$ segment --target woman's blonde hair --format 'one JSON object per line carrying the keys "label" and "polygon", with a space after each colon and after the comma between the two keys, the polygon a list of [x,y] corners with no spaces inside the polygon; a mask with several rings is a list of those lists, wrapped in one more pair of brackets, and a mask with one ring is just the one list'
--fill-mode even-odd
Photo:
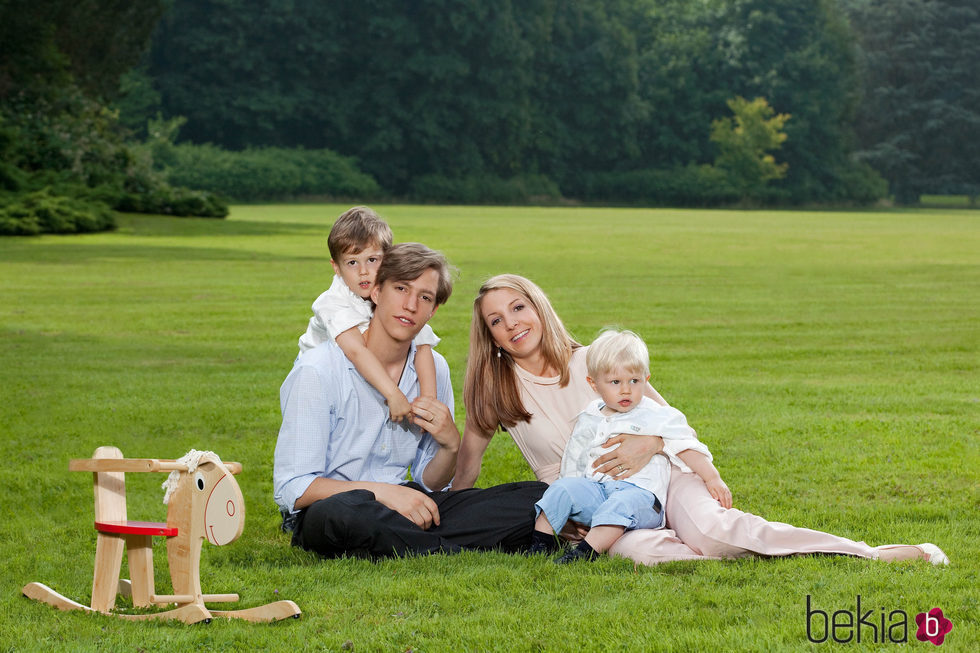
{"label": "woman's blonde hair", "polygon": [[544,292],[530,280],[517,275],[503,274],[491,278],[482,285],[474,302],[471,326],[469,352],[464,383],[464,403],[468,420],[473,420],[481,432],[492,433],[501,425],[509,427],[532,418],[523,404],[514,367],[515,363],[508,353],[497,346],[482,315],[482,301],[489,292],[502,289],[510,289],[525,297],[538,315],[542,326],[541,351],[547,363],[560,373],[560,388],[569,383],[569,362],[573,351],[582,345],[573,339],[558,316]]}

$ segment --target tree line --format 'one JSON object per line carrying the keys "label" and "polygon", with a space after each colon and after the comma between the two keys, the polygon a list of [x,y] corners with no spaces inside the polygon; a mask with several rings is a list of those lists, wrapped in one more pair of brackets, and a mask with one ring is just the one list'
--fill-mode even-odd
{"label": "tree line", "polygon": [[[51,0],[45,3],[0,0],[0,202],[23,181],[23,174],[53,169],[91,188],[93,176],[118,177],[116,207],[133,206],[142,189],[151,188],[167,206],[169,179],[200,188],[221,183],[213,172],[239,166],[222,178],[245,180],[277,167],[301,171],[307,156],[351,193],[378,192],[419,199],[500,198],[540,193],[588,200],[694,204],[726,203],[743,196],[768,203],[871,202],[889,192],[900,202],[914,202],[922,192],[977,194],[980,177],[978,85],[980,11],[971,0],[468,0],[271,0],[262,4],[243,0]],[[308,173],[303,181],[283,179],[279,188],[318,192]]]}
{"label": "tree line", "polygon": [[534,0],[487,2],[468,0],[250,3],[244,0],[176,0],[156,31],[143,71],[143,88],[152,87],[162,114],[186,116],[182,138],[236,149],[266,145],[333,149],[352,156],[388,190],[405,194],[414,180],[430,174],[444,177],[546,175],[571,197],[594,184],[594,175],[712,163],[717,151],[710,139],[712,121],[729,115],[728,100],[763,97],[777,112],[792,115],[779,156],[788,172],[770,191],[778,201],[835,201],[867,194],[859,181],[873,176],[851,157],[851,125],[858,100],[854,38],[837,4],[830,0],[604,0],[600,1]]}
{"label": "tree line", "polygon": [[356,158],[386,189],[403,194],[419,176],[546,175],[572,196],[596,184],[595,175],[642,170],[669,170],[713,161],[718,152],[710,137],[712,121],[728,116],[726,103],[737,97],[764,98],[777,112],[791,115],[779,156],[788,173],[767,190],[775,201],[863,200],[881,191],[865,162],[886,178],[899,201],[914,201],[921,191],[976,193],[978,156],[965,151],[980,133],[976,80],[980,58],[980,13],[972,0],[609,0],[593,1],[368,0],[349,2],[175,0],[157,30],[143,69],[163,114],[187,116],[184,139],[236,149],[266,145],[329,148]]}
{"label": "tree line", "polygon": [[915,203],[923,193],[968,195],[975,205],[980,188],[980,95],[980,5],[974,0],[843,0],[860,45],[858,67],[862,79],[860,108],[855,123],[857,156],[868,163],[889,181],[891,192],[899,203]]}

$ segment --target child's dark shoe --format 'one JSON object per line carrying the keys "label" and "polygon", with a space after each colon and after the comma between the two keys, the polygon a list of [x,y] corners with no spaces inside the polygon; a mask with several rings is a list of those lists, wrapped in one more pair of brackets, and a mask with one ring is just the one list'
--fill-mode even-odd
{"label": "child's dark shoe", "polygon": [[596,560],[601,555],[583,540],[576,547],[569,550],[562,556],[554,561],[557,564],[568,564],[579,560],[590,561]]}
{"label": "child's dark shoe", "polygon": [[530,555],[544,554],[547,555],[557,552],[561,547],[555,536],[549,533],[543,533],[539,531],[533,531],[531,540],[531,544],[527,552]]}

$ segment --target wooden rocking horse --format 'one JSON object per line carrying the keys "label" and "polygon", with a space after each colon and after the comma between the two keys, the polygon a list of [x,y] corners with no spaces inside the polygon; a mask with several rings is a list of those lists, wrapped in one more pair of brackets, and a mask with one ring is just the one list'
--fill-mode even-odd
{"label": "wooden rocking horse", "polygon": [[[125,459],[116,447],[99,447],[90,459],[70,460],[69,471],[93,471],[97,541],[91,607],[70,600],[41,583],[31,583],[22,588],[25,595],[63,610],[87,610],[134,620],[159,619],[176,619],[186,623],[209,622],[214,617],[240,618],[251,621],[270,621],[299,616],[301,611],[293,601],[283,600],[244,610],[210,610],[205,602],[234,602],[239,600],[238,594],[202,594],[200,583],[200,554],[204,539],[220,547],[237,539],[244,528],[244,499],[234,475],[242,470],[240,463],[223,463],[214,453],[192,451],[181,460]],[[168,509],[166,523],[128,521],[126,513],[124,472],[172,472],[166,484]],[[155,594],[151,536],[166,536],[169,568],[174,594]],[[134,607],[141,608],[176,604],[175,608],[160,612],[141,614],[114,613],[116,593],[131,595]],[[124,547],[127,551],[131,580],[119,580]]]}

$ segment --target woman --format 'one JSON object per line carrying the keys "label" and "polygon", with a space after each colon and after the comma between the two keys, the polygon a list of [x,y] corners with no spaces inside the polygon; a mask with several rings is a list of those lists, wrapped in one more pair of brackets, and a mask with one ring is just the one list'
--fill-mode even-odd
{"label": "woman", "polygon": [[[578,414],[596,395],[586,382],[585,348],[573,340],[544,294],[532,281],[516,275],[499,275],[488,280],[481,288],[474,304],[464,395],[467,417],[453,488],[472,487],[479,474],[483,455],[499,423],[507,429],[539,480],[550,483],[558,477],[562,453]],[[609,551],[647,565],[676,560],[730,558],[755,554],[770,556],[815,553],[831,553],[891,561],[914,558],[928,559],[934,564],[949,564],[946,555],[933,544],[874,547],[834,535],[774,522],[731,508],[727,509],[711,496],[699,476],[672,468],[666,511],[669,529],[629,531]],[[606,441],[614,449],[597,460],[596,469],[623,480],[642,467],[663,447],[659,437],[623,434]],[[664,399],[648,384],[646,395],[666,406]]]}

